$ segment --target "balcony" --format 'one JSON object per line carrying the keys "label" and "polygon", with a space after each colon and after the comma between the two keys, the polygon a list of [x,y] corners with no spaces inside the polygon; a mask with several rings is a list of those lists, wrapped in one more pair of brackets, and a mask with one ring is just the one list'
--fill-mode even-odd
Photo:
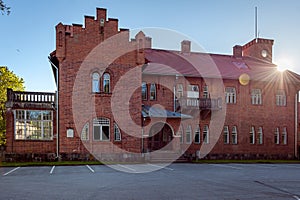
{"label": "balcony", "polygon": [[176,110],[184,109],[189,109],[196,110],[194,109],[203,110],[221,110],[222,108],[222,98],[213,99],[211,98],[189,98],[183,97],[176,100]]}

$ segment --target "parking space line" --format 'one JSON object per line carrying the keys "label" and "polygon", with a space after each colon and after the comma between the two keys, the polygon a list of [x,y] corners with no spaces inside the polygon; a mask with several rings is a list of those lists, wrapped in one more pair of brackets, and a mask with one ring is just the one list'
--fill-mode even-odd
{"label": "parking space line", "polygon": [[229,165],[219,164],[210,164],[208,165],[219,167],[228,168],[241,170],[242,168],[237,167]]}
{"label": "parking space line", "polygon": [[50,174],[52,174],[55,168],[55,166],[53,166],[50,171]]}
{"label": "parking space line", "polygon": [[16,167],[18,168],[15,168],[4,174],[2,175],[5,176],[19,169],[21,167]]}
{"label": "parking space line", "polygon": [[298,200],[300,200],[300,198],[298,196],[294,195],[293,197]]}
{"label": "parking space line", "polygon": [[146,164],[152,166],[159,168],[168,170],[172,171],[175,169],[172,168],[161,166],[148,163]]}
{"label": "parking space line", "polygon": [[117,164],[117,166],[127,169],[131,171],[137,171],[134,169],[120,164]]}
{"label": "parking space line", "polygon": [[85,166],[93,173],[96,172],[88,165]]}

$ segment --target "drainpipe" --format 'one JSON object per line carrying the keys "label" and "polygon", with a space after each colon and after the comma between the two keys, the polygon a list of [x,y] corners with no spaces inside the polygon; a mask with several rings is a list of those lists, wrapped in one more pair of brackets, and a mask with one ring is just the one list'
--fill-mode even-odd
{"label": "drainpipe", "polygon": [[174,87],[173,91],[174,89],[173,94],[173,98],[174,96],[173,100],[174,108],[174,112],[176,112],[176,85],[178,77],[177,73],[175,76]]}
{"label": "drainpipe", "polygon": [[56,157],[59,158],[59,107],[58,100],[59,94],[58,96],[59,88],[59,82],[58,71],[58,67],[54,65],[49,56],[48,58],[50,63],[56,70],[56,77],[57,85],[56,83],[57,88],[56,95]]}

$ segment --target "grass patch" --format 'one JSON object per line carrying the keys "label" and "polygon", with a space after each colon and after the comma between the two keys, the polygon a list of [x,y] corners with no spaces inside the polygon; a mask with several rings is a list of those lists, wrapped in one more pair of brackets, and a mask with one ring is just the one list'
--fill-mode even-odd
{"label": "grass patch", "polygon": [[228,164],[232,163],[249,164],[300,164],[300,160],[196,160],[198,161],[193,161],[193,163],[199,163],[216,164]]}

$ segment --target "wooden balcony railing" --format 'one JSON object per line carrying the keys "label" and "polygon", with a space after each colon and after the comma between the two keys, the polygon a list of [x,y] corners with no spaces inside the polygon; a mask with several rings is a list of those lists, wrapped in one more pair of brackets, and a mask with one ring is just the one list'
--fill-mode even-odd
{"label": "wooden balcony railing", "polygon": [[7,89],[7,101],[14,102],[18,102],[37,103],[55,103],[55,93],[36,92],[26,92],[14,91],[11,89]]}
{"label": "wooden balcony railing", "polygon": [[192,109],[209,110],[218,110],[222,109],[222,98],[213,99],[211,98],[179,98],[176,102],[176,108],[187,109]]}

